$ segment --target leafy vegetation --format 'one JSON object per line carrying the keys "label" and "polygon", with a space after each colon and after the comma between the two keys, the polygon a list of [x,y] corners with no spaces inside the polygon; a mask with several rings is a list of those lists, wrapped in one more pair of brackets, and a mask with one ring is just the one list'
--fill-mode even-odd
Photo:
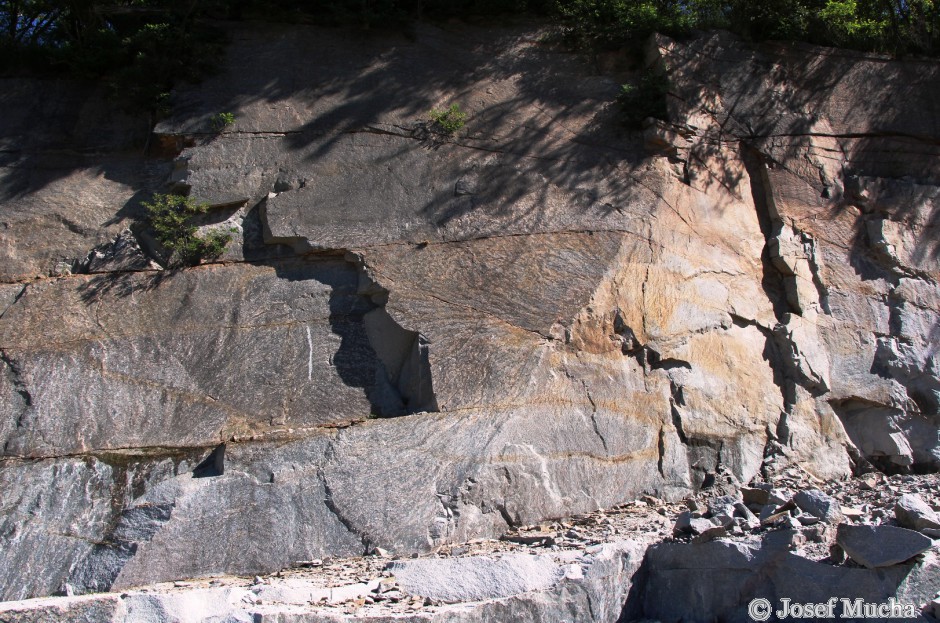
{"label": "leafy vegetation", "polygon": [[699,29],[723,28],[755,41],[770,39],[793,40],[895,54],[940,54],[940,0],[762,0],[758,2],[745,0],[556,0],[556,10],[566,27],[570,40],[582,47],[612,47],[640,43],[653,31],[680,37]]}
{"label": "leafy vegetation", "polygon": [[434,109],[429,113],[431,121],[444,132],[452,135],[464,127],[467,116],[467,114],[461,111],[458,104],[452,104],[448,109],[444,110]]}
{"label": "leafy vegetation", "polygon": [[169,253],[168,264],[174,266],[188,266],[195,265],[206,259],[214,259],[220,256],[232,239],[231,231],[214,230],[201,237],[194,222],[197,217],[206,213],[209,204],[195,202],[192,198],[179,195],[154,194],[151,202],[142,202],[147,211],[147,220],[158,241]]}
{"label": "leafy vegetation", "polygon": [[0,74],[43,73],[103,81],[111,87],[114,96],[122,101],[127,109],[157,112],[164,107],[168,92],[178,81],[198,81],[217,65],[224,40],[220,32],[199,19],[210,7],[221,2],[201,2],[197,0],[0,0]]}
{"label": "leafy vegetation", "polygon": [[229,112],[222,112],[213,116],[211,120],[212,127],[216,132],[220,132],[235,122],[235,117],[233,113]]}

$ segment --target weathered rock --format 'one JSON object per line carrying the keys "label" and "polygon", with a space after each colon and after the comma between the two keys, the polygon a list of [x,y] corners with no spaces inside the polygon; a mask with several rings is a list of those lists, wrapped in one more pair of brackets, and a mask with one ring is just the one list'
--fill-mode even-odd
{"label": "weathered rock", "polygon": [[[0,604],[0,621],[7,623],[34,623],[52,621],[75,621],[91,623],[207,623],[211,621],[249,622],[274,620],[301,623],[341,623],[357,621],[376,623],[402,622],[411,623],[481,623],[497,620],[510,620],[523,623],[561,623],[572,618],[593,623],[615,623],[626,611],[624,605],[634,586],[633,582],[642,561],[645,547],[635,542],[607,543],[584,558],[585,572],[578,578],[555,577],[554,586],[525,592],[511,597],[470,604],[464,603],[417,612],[413,614],[372,612],[344,614],[339,610],[324,610],[310,604],[311,599],[326,592],[341,602],[356,596],[359,584],[326,589],[320,588],[310,582],[280,581],[250,589],[225,587],[167,592],[163,591],[128,590],[124,593],[42,599]],[[428,560],[429,564],[452,562]]]}
{"label": "weathered rock", "polygon": [[738,503],[740,498],[728,495],[726,496],[721,496],[709,500],[707,507],[709,514],[713,516],[724,514],[730,517],[734,515],[736,509],[734,504]]}
{"label": "weathered rock", "polygon": [[842,514],[839,502],[818,489],[808,489],[797,492],[793,499],[794,503],[803,511],[810,514],[814,517],[831,524],[836,524],[842,521]]}
{"label": "weathered rock", "polygon": [[133,233],[128,229],[123,231],[112,241],[92,250],[79,268],[88,273],[129,272],[152,270],[159,270],[159,265],[145,255]]}
{"label": "weathered rock", "polygon": [[493,559],[478,557],[400,561],[392,563],[389,568],[405,592],[445,603],[471,602],[508,597],[531,591],[548,589],[556,585],[564,574],[558,565],[550,557],[519,554]]}
{"label": "weathered rock", "polygon": [[[8,456],[34,457],[123,448],[213,446],[234,436],[368,419],[372,414],[393,415],[430,408],[433,397],[406,394],[403,369],[413,376],[422,374],[418,338],[383,315],[382,308],[358,293],[359,272],[344,260],[282,262],[268,266],[250,265],[216,266],[187,271],[79,277],[30,285],[0,319],[0,343],[20,393],[29,398],[4,420],[16,425],[3,431],[3,453]],[[55,322],[55,335],[41,329]]]}
{"label": "weathered rock", "polygon": [[[718,541],[701,544],[658,544],[649,548],[644,566],[649,572],[642,594],[644,617],[669,623],[687,620],[717,620],[740,621],[752,620],[747,613],[747,606],[756,596],[768,599],[776,610],[782,597],[797,603],[826,603],[833,596],[872,603],[886,603],[890,596],[900,602],[916,604],[918,608],[930,599],[940,577],[940,564],[935,554],[929,553],[923,562],[915,565],[902,565],[874,570],[833,566],[812,561],[790,552],[787,531],[769,533],[763,540],[750,543]],[[835,612],[837,617],[842,613],[840,601]]]}
{"label": "weathered rock", "polygon": [[742,497],[744,504],[760,506],[762,507],[770,503],[770,491],[769,487],[764,488],[758,487],[745,487],[741,489]]}
{"label": "weathered rock", "polygon": [[886,567],[904,562],[930,549],[933,545],[933,540],[915,531],[886,525],[874,526],[841,524],[837,531],[837,542],[853,560],[870,569]]}
{"label": "weathered rock", "polygon": [[701,530],[699,534],[692,539],[692,542],[697,544],[701,543],[705,543],[721,537],[727,536],[728,533],[724,525],[712,525],[706,529]]}
{"label": "weathered rock", "polygon": [[[674,501],[709,483],[751,481],[774,451],[820,477],[845,477],[855,459],[899,471],[940,466],[935,324],[940,311],[935,244],[937,129],[926,112],[939,97],[936,62],[895,63],[861,54],[746,44],[720,33],[681,44],[658,39],[658,56],[670,74],[672,120],[659,156],[647,157],[635,137],[616,129],[611,101],[621,81],[598,75],[577,56],[546,46],[529,27],[416,26],[413,40],[375,34],[351,46],[342,32],[254,23],[232,26],[233,46],[218,76],[175,93],[175,113],[157,126],[155,141],[183,149],[174,164],[115,155],[122,140],[103,141],[104,155],[55,163],[56,140],[9,133],[24,149],[4,175],[4,280],[67,272],[95,246],[115,239],[150,192],[169,186],[211,203],[244,233],[217,265],[146,275],[119,254],[95,270],[135,270],[126,274],[80,275],[0,287],[0,474],[5,483],[0,546],[6,569],[30,569],[0,575],[3,596],[44,595],[70,584],[83,591],[225,572],[256,574],[301,560],[384,549],[399,555],[629,501],[646,492]],[[466,130],[448,138],[427,129],[427,110],[458,101],[470,115]],[[523,622],[559,608],[541,597],[495,605],[491,614]],[[201,134],[217,111],[233,110],[237,124],[212,139]],[[587,599],[565,583],[577,608]],[[892,95],[872,98],[872,83]]]}
{"label": "weathered rock", "polygon": [[38,276],[69,273],[82,261],[91,248],[115,238],[135,214],[139,189],[160,183],[170,170],[163,162],[146,161],[138,155],[148,136],[146,113],[128,114],[121,111],[104,88],[78,82],[5,78],[0,87],[0,243],[0,281],[28,280]]}
{"label": "weathered rock", "polygon": [[673,535],[687,534],[692,532],[692,513],[689,511],[684,511],[677,517],[673,527]]}
{"label": "weathered rock", "polygon": [[921,531],[926,528],[936,530],[940,529],[940,517],[919,495],[907,494],[900,497],[896,503],[894,511],[898,524],[903,527]]}
{"label": "weathered rock", "polygon": [[[937,371],[927,364],[931,325],[923,317],[936,317],[938,308],[935,218],[939,177],[935,166],[924,164],[939,155],[928,101],[936,97],[937,63],[888,63],[868,55],[821,52],[805,58],[805,47],[750,50],[728,35],[714,34],[685,47],[661,39],[658,50],[675,86],[671,117],[697,128],[686,161],[720,162],[723,156],[713,146],[729,133],[749,138],[748,169],[767,239],[773,275],[777,281],[778,336],[792,380],[810,395],[828,391],[826,399],[844,428],[864,457],[886,466],[937,465]],[[797,398],[784,431],[796,444],[809,433],[802,429],[812,412],[819,418],[827,409],[812,397]],[[896,94],[890,99],[905,103],[882,110],[872,102],[860,108],[850,103],[874,81]],[[808,105],[815,112],[811,120],[804,115]],[[775,166],[796,159],[801,165]],[[786,95],[764,98],[769,91]],[[710,172],[701,170],[702,184]]]}

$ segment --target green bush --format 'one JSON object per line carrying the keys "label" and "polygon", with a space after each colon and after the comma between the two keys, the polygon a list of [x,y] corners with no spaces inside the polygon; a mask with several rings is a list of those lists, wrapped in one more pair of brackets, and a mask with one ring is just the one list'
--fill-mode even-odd
{"label": "green bush", "polygon": [[453,104],[446,110],[433,109],[429,114],[431,121],[443,131],[448,134],[453,134],[463,128],[466,122],[467,114],[461,111],[458,104]]}
{"label": "green bush", "polygon": [[666,96],[668,89],[668,80],[662,75],[647,71],[640,76],[636,84],[623,84],[618,99],[624,124],[631,129],[641,129],[644,120],[650,117],[667,120]]}
{"label": "green bush", "polygon": [[195,265],[206,259],[214,259],[219,257],[232,239],[231,231],[212,231],[204,236],[200,235],[194,222],[198,216],[205,214],[209,204],[197,202],[188,196],[155,194],[150,202],[142,202],[147,211],[147,220],[158,242],[169,252],[168,265],[175,266],[190,266]]}
{"label": "green bush", "polygon": [[235,122],[235,117],[233,113],[227,112],[223,112],[215,115],[211,118],[211,124],[214,131],[220,132]]}

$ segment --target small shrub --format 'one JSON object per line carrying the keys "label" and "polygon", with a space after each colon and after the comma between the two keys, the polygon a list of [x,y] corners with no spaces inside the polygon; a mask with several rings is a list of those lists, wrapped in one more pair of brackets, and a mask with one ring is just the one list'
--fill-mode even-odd
{"label": "small shrub", "polygon": [[636,84],[626,84],[621,87],[621,92],[618,98],[624,125],[632,129],[641,129],[644,120],[650,117],[667,120],[666,96],[668,89],[668,83],[665,76],[648,71],[641,75]]}
{"label": "small shrub", "polygon": [[168,264],[174,266],[196,265],[205,259],[213,259],[219,257],[232,239],[231,230],[227,231],[215,230],[201,237],[194,222],[195,218],[206,213],[208,209],[208,204],[195,202],[192,198],[179,195],[154,194],[151,202],[142,202],[147,211],[147,220],[158,241],[169,253]]}
{"label": "small shrub", "polygon": [[229,112],[222,112],[215,115],[211,118],[211,124],[214,131],[220,132],[235,122],[235,117],[233,113]]}
{"label": "small shrub", "polygon": [[444,110],[435,109],[429,112],[431,121],[445,133],[449,134],[453,134],[464,127],[467,116],[467,114],[461,111],[458,104],[452,104],[448,109]]}

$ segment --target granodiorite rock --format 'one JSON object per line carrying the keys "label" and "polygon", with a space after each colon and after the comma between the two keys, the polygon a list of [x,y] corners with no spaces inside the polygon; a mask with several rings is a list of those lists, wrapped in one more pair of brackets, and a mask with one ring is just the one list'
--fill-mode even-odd
{"label": "granodiorite rock", "polygon": [[777,610],[783,597],[795,603],[826,603],[833,597],[837,597],[836,619],[842,614],[842,598],[879,604],[886,603],[889,598],[918,607],[930,599],[940,577],[940,562],[935,554],[928,554],[923,562],[874,570],[827,565],[801,557],[788,550],[788,539],[792,531],[776,531],[752,543],[717,541],[701,544],[662,543],[651,546],[647,551],[644,564],[650,571],[642,592],[643,613],[647,618],[667,622],[694,620],[749,620],[747,606],[754,597],[766,598]]}
{"label": "granodiorite rock", "polygon": [[837,542],[851,558],[866,568],[872,569],[897,565],[931,549],[933,545],[932,539],[915,531],[888,525],[866,526],[839,525]]}
{"label": "granodiorite rock", "polygon": [[[31,284],[4,315],[0,335],[6,365],[24,396],[12,419],[15,426],[2,438],[4,456],[34,457],[131,448],[212,446],[242,434],[260,434],[270,429],[305,428],[361,420],[373,413],[392,416],[406,412],[401,394],[391,385],[381,360],[370,343],[367,318],[380,307],[358,293],[359,274],[351,264],[342,260],[288,261],[265,265],[208,266],[173,274],[163,272],[74,278]],[[393,341],[388,357],[405,355],[417,345],[397,337],[405,331],[391,322],[376,330],[378,338]]]}
{"label": "granodiorite rock", "polygon": [[471,602],[502,598],[533,591],[550,589],[559,583],[564,575],[563,569],[549,557],[518,554],[502,556],[498,559],[474,557],[440,560],[435,559],[397,562],[391,564],[389,570],[403,590],[410,594],[447,603]]}
{"label": "granodiorite rock", "polygon": [[[69,585],[78,592],[223,572],[256,573],[314,557],[363,554],[377,547],[403,554],[624,502],[644,492],[675,500],[723,474],[747,482],[773,452],[825,478],[842,476],[865,460],[887,469],[930,469],[940,465],[938,430],[936,203],[938,131],[926,112],[940,96],[937,63],[907,64],[810,48],[754,47],[720,34],[682,44],[656,39],[651,59],[670,72],[672,125],[663,123],[661,140],[676,144],[653,157],[616,125],[613,101],[623,77],[597,76],[577,57],[543,43],[539,30],[417,26],[414,40],[379,34],[350,44],[345,33],[299,27],[235,24],[226,70],[203,84],[178,91],[174,115],[157,125],[155,144],[187,146],[173,162],[124,157],[121,119],[101,132],[103,157],[121,166],[70,161],[40,181],[2,194],[4,269],[0,291],[0,477],[6,485],[2,509],[0,599],[45,595]],[[210,221],[229,223],[242,233],[219,263],[173,272],[121,261],[84,264],[90,250],[122,234],[140,199],[171,187],[213,204]],[[427,111],[452,103],[470,113],[466,128],[448,137],[428,126]],[[23,145],[23,168],[58,147],[10,130],[8,142]],[[870,83],[898,93],[896,113],[871,108]],[[232,110],[237,122],[218,135],[206,133],[212,114]],[[65,220],[57,188],[68,188],[81,221]],[[4,98],[13,106],[32,92],[28,85]],[[65,275],[66,269],[106,271],[96,275]],[[81,147],[95,134],[77,133]]]}
{"label": "granodiorite rock", "polygon": [[907,494],[899,498],[894,509],[896,520],[900,526],[914,530],[933,529],[940,529],[940,516],[918,495]]}

